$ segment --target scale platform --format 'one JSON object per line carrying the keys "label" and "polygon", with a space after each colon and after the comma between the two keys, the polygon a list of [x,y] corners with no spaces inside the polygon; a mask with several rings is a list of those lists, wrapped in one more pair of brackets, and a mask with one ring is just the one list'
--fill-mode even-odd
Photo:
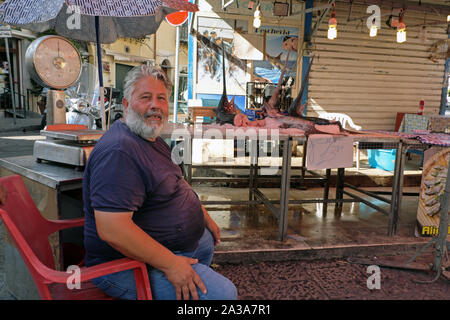
{"label": "scale platform", "polygon": [[48,138],[45,140],[37,140],[34,145],[33,155],[39,163],[43,160],[75,166],[78,169],[82,169],[86,164],[90,154],[92,151],[97,141],[106,131],[98,130],[80,129],[77,127],[70,127],[68,124],[63,127],[59,127],[58,130],[54,129],[50,130],[41,130],[40,134]]}

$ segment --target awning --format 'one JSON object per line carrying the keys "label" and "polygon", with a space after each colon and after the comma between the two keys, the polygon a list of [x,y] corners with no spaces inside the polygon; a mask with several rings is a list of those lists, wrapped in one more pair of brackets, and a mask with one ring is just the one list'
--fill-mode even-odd
{"label": "awning", "polygon": [[150,58],[121,53],[118,53],[111,50],[105,49],[104,48],[105,54],[113,56],[115,61],[128,62],[145,62],[149,61],[153,63],[154,63],[154,59]]}

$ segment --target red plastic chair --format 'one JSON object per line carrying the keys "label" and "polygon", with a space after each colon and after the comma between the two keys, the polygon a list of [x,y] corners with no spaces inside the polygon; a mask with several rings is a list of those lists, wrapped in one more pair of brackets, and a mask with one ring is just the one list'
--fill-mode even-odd
{"label": "red plastic chair", "polygon": [[80,267],[80,274],[81,289],[68,289],[67,280],[73,274],[55,270],[55,266],[52,252],[48,238],[50,234],[66,228],[83,226],[84,218],[65,220],[47,220],[40,214],[23,182],[21,176],[14,175],[0,178],[0,183],[6,188],[7,194],[6,204],[0,206],[0,216],[16,245],[30,272],[42,299],[49,300],[93,300],[114,299],[105,294],[88,280],[101,276],[125,270],[134,269],[138,299],[143,300],[151,300],[152,298],[146,265],[140,261],[124,258],[90,267]]}

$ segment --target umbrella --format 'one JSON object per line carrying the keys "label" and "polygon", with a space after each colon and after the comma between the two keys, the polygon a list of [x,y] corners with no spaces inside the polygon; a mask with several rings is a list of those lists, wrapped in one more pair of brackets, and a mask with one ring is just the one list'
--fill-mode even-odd
{"label": "umbrella", "polygon": [[96,42],[97,48],[100,95],[102,110],[102,129],[106,128],[104,105],[104,92],[100,43],[112,43],[119,38],[133,38],[155,33],[166,15],[176,11],[188,11],[193,12],[198,11],[198,6],[184,0],[7,0],[0,7],[0,23],[8,24],[37,32],[42,32],[53,28],[59,35],[78,40]]}

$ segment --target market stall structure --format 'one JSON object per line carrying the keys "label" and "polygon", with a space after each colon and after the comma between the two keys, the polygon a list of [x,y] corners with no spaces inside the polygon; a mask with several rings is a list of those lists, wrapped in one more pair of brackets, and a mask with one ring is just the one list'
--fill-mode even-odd
{"label": "market stall structure", "polygon": [[[169,127],[165,137],[178,142],[174,150],[182,153],[182,162],[186,168],[186,179],[191,182],[193,157],[201,155],[203,140],[214,140],[219,157],[233,158],[237,140],[250,152],[242,154],[249,158],[248,197],[241,202],[250,206],[262,204],[276,219],[276,247],[304,241],[301,235],[288,232],[289,207],[310,203],[320,203],[322,216],[326,218],[327,204],[334,203],[335,213],[339,217],[345,202],[360,202],[388,216],[387,225],[383,226],[383,233],[394,237],[399,222],[403,196],[402,178],[408,139],[415,138],[425,146],[434,144],[421,142],[420,138],[435,138],[434,132],[419,132],[404,136],[394,131],[398,114],[416,113],[421,105],[426,115],[444,115],[447,107],[446,88],[442,84],[446,77],[446,55],[441,55],[440,49],[448,39],[446,16],[450,11],[448,6],[426,3],[420,5],[413,3],[392,8],[392,4],[379,1],[373,17],[367,3],[341,1],[273,3],[232,2],[225,5],[216,1],[198,1],[200,11],[190,17],[189,64],[188,96],[199,106],[216,108],[221,100],[223,86],[226,81],[228,101],[233,101],[237,109],[252,122],[261,118],[265,101],[273,94],[287,55],[291,51],[287,63],[288,71],[282,85],[280,112],[286,111],[299,92],[304,93],[299,97],[304,108],[302,115],[324,117],[328,114],[345,113],[363,130],[347,134],[330,134],[326,137],[299,132],[285,131],[281,128],[273,135],[267,135],[267,128],[261,127],[250,133],[243,129],[232,125],[204,124],[212,119],[203,115],[191,119],[192,124]],[[386,191],[391,198],[347,184],[344,179],[345,168],[353,166],[353,142],[361,150],[394,149],[392,190]],[[303,151],[302,180],[307,172],[323,182],[325,187],[319,199],[290,199],[291,176],[291,149],[294,141],[308,145]],[[35,175],[42,168],[51,171],[52,164],[38,164],[28,159],[6,159],[1,161],[2,174],[19,173],[39,184],[48,180],[53,183],[50,187],[57,196],[50,201],[59,207],[61,199],[61,179],[46,179],[47,174]],[[259,190],[258,178],[266,179],[261,170],[270,166],[259,164],[261,151],[267,155],[268,141],[276,141],[269,149],[278,151],[276,170],[280,184],[279,198],[270,199]],[[326,146],[342,144],[346,161],[338,163],[339,149],[321,155],[334,155],[324,164],[315,163],[312,150],[306,155],[306,149],[321,145],[326,140]],[[336,196],[331,200],[329,196],[331,169],[337,169]],[[448,126],[444,126],[437,144],[448,149]],[[241,201],[214,201],[209,205],[234,204]],[[325,177],[313,172],[320,169],[326,170]],[[81,173],[69,182],[80,183]],[[363,194],[357,196],[344,188],[349,188]],[[377,26],[376,37],[369,31]],[[387,209],[380,205],[380,201],[390,205]],[[227,217],[229,224],[226,228],[231,229],[231,217]],[[376,23],[386,19],[387,26]],[[408,35],[404,43],[404,26]],[[265,129],[265,137],[258,134]],[[251,248],[255,253],[259,248]],[[294,228],[301,228],[301,223]]]}

